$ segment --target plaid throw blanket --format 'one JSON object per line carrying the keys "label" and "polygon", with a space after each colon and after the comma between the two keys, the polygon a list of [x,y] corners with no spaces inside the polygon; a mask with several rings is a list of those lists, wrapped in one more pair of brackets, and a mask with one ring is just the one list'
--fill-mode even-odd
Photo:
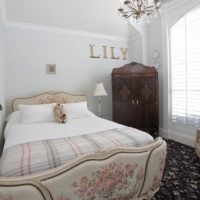
{"label": "plaid throw blanket", "polygon": [[46,140],[27,143],[14,146],[9,148],[3,152],[0,162],[0,176],[22,176],[34,174],[45,171],[49,169],[55,168],[76,158],[85,155],[97,152],[97,151],[106,150],[117,147],[138,147],[143,146],[149,144],[153,142],[153,138],[149,135],[131,128],[126,126],[125,128],[117,129],[85,135],[70,137],[59,139]]}

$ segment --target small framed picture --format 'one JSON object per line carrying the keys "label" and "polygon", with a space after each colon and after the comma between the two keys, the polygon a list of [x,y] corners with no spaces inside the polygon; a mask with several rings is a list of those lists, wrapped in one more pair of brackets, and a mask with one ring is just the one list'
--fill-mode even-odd
{"label": "small framed picture", "polygon": [[47,74],[56,74],[56,65],[54,64],[47,64]]}

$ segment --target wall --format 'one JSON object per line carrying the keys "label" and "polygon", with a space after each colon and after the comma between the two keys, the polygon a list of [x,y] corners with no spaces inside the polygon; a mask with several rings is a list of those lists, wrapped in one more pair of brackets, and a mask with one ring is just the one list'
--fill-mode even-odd
{"label": "wall", "polygon": [[[71,93],[85,94],[88,95],[89,101],[89,108],[97,114],[98,106],[97,98],[92,96],[93,89],[96,81],[102,81],[105,83],[105,87],[108,93],[108,97],[103,97],[102,102],[102,113],[110,118],[112,113],[111,84],[111,72],[114,67],[119,67],[129,62],[129,59],[125,61],[121,59],[120,60],[106,59],[93,59],[89,58],[89,44],[94,44],[98,47],[95,49],[97,55],[102,53],[102,45],[112,46],[116,47],[116,55],[120,55],[119,47],[128,47],[128,41],[114,40],[99,38],[80,36],[76,36],[63,32],[58,33],[41,30],[33,30],[17,28],[11,28],[7,27],[5,30],[5,48],[6,70],[6,97],[7,111],[11,112],[11,100],[14,98],[27,96],[46,91],[59,90],[65,91]],[[57,71],[56,75],[50,75],[46,74],[46,64],[50,64],[57,64]]]}
{"label": "wall", "polygon": [[[3,139],[3,130],[2,130],[4,126],[4,119],[5,103],[5,97],[4,92],[5,94],[4,87],[4,75],[5,77],[4,68],[4,50],[3,46],[4,47],[3,35],[3,31],[2,20],[0,16],[0,105],[1,103],[3,107],[3,111],[0,111],[0,154],[1,154]],[[1,13],[0,14],[1,17]],[[1,12],[1,9],[0,11]]]}
{"label": "wall", "polygon": [[154,51],[158,51],[160,52],[160,56],[157,60],[158,63],[160,64],[158,70],[157,68],[158,73],[159,83],[159,123],[160,127],[163,127],[163,74],[162,55],[162,40],[161,23],[161,19],[160,17],[156,19],[152,22],[152,23],[146,26],[146,48],[145,47],[146,61],[147,65],[152,66],[154,66],[155,62],[154,58],[153,57],[153,53]]}
{"label": "wall", "polygon": [[131,56],[133,62],[134,61],[139,63],[143,63],[143,52],[142,41],[143,43],[142,38],[143,37],[139,34],[133,38],[129,43],[129,47],[130,51],[129,52]]}

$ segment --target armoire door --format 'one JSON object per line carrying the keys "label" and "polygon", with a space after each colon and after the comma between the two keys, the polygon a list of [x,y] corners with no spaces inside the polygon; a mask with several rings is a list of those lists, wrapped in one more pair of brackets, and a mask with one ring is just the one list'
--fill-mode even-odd
{"label": "armoire door", "polygon": [[133,111],[134,108],[132,100],[133,98],[133,93],[132,93],[134,85],[133,86],[133,81],[131,77],[113,77],[113,120],[118,123],[128,126],[132,126],[132,125],[134,122],[133,113],[132,115]]}
{"label": "armoire door", "polygon": [[157,112],[157,103],[156,82],[156,77],[154,76],[150,77],[146,76],[148,77],[140,77],[135,79],[135,97],[134,97],[136,101],[136,126],[138,129],[146,131],[155,130],[157,126],[158,121],[157,118],[158,117]]}

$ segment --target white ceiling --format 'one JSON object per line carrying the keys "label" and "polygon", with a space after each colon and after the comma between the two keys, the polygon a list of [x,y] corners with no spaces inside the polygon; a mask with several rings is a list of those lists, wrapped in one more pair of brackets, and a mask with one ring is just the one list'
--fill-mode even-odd
{"label": "white ceiling", "polygon": [[119,6],[119,0],[56,0],[5,0],[6,4],[7,14],[8,20],[25,22],[30,23],[49,26],[54,27],[72,29],[89,32],[111,35],[127,37],[129,36],[128,24],[118,15],[117,10]]}

